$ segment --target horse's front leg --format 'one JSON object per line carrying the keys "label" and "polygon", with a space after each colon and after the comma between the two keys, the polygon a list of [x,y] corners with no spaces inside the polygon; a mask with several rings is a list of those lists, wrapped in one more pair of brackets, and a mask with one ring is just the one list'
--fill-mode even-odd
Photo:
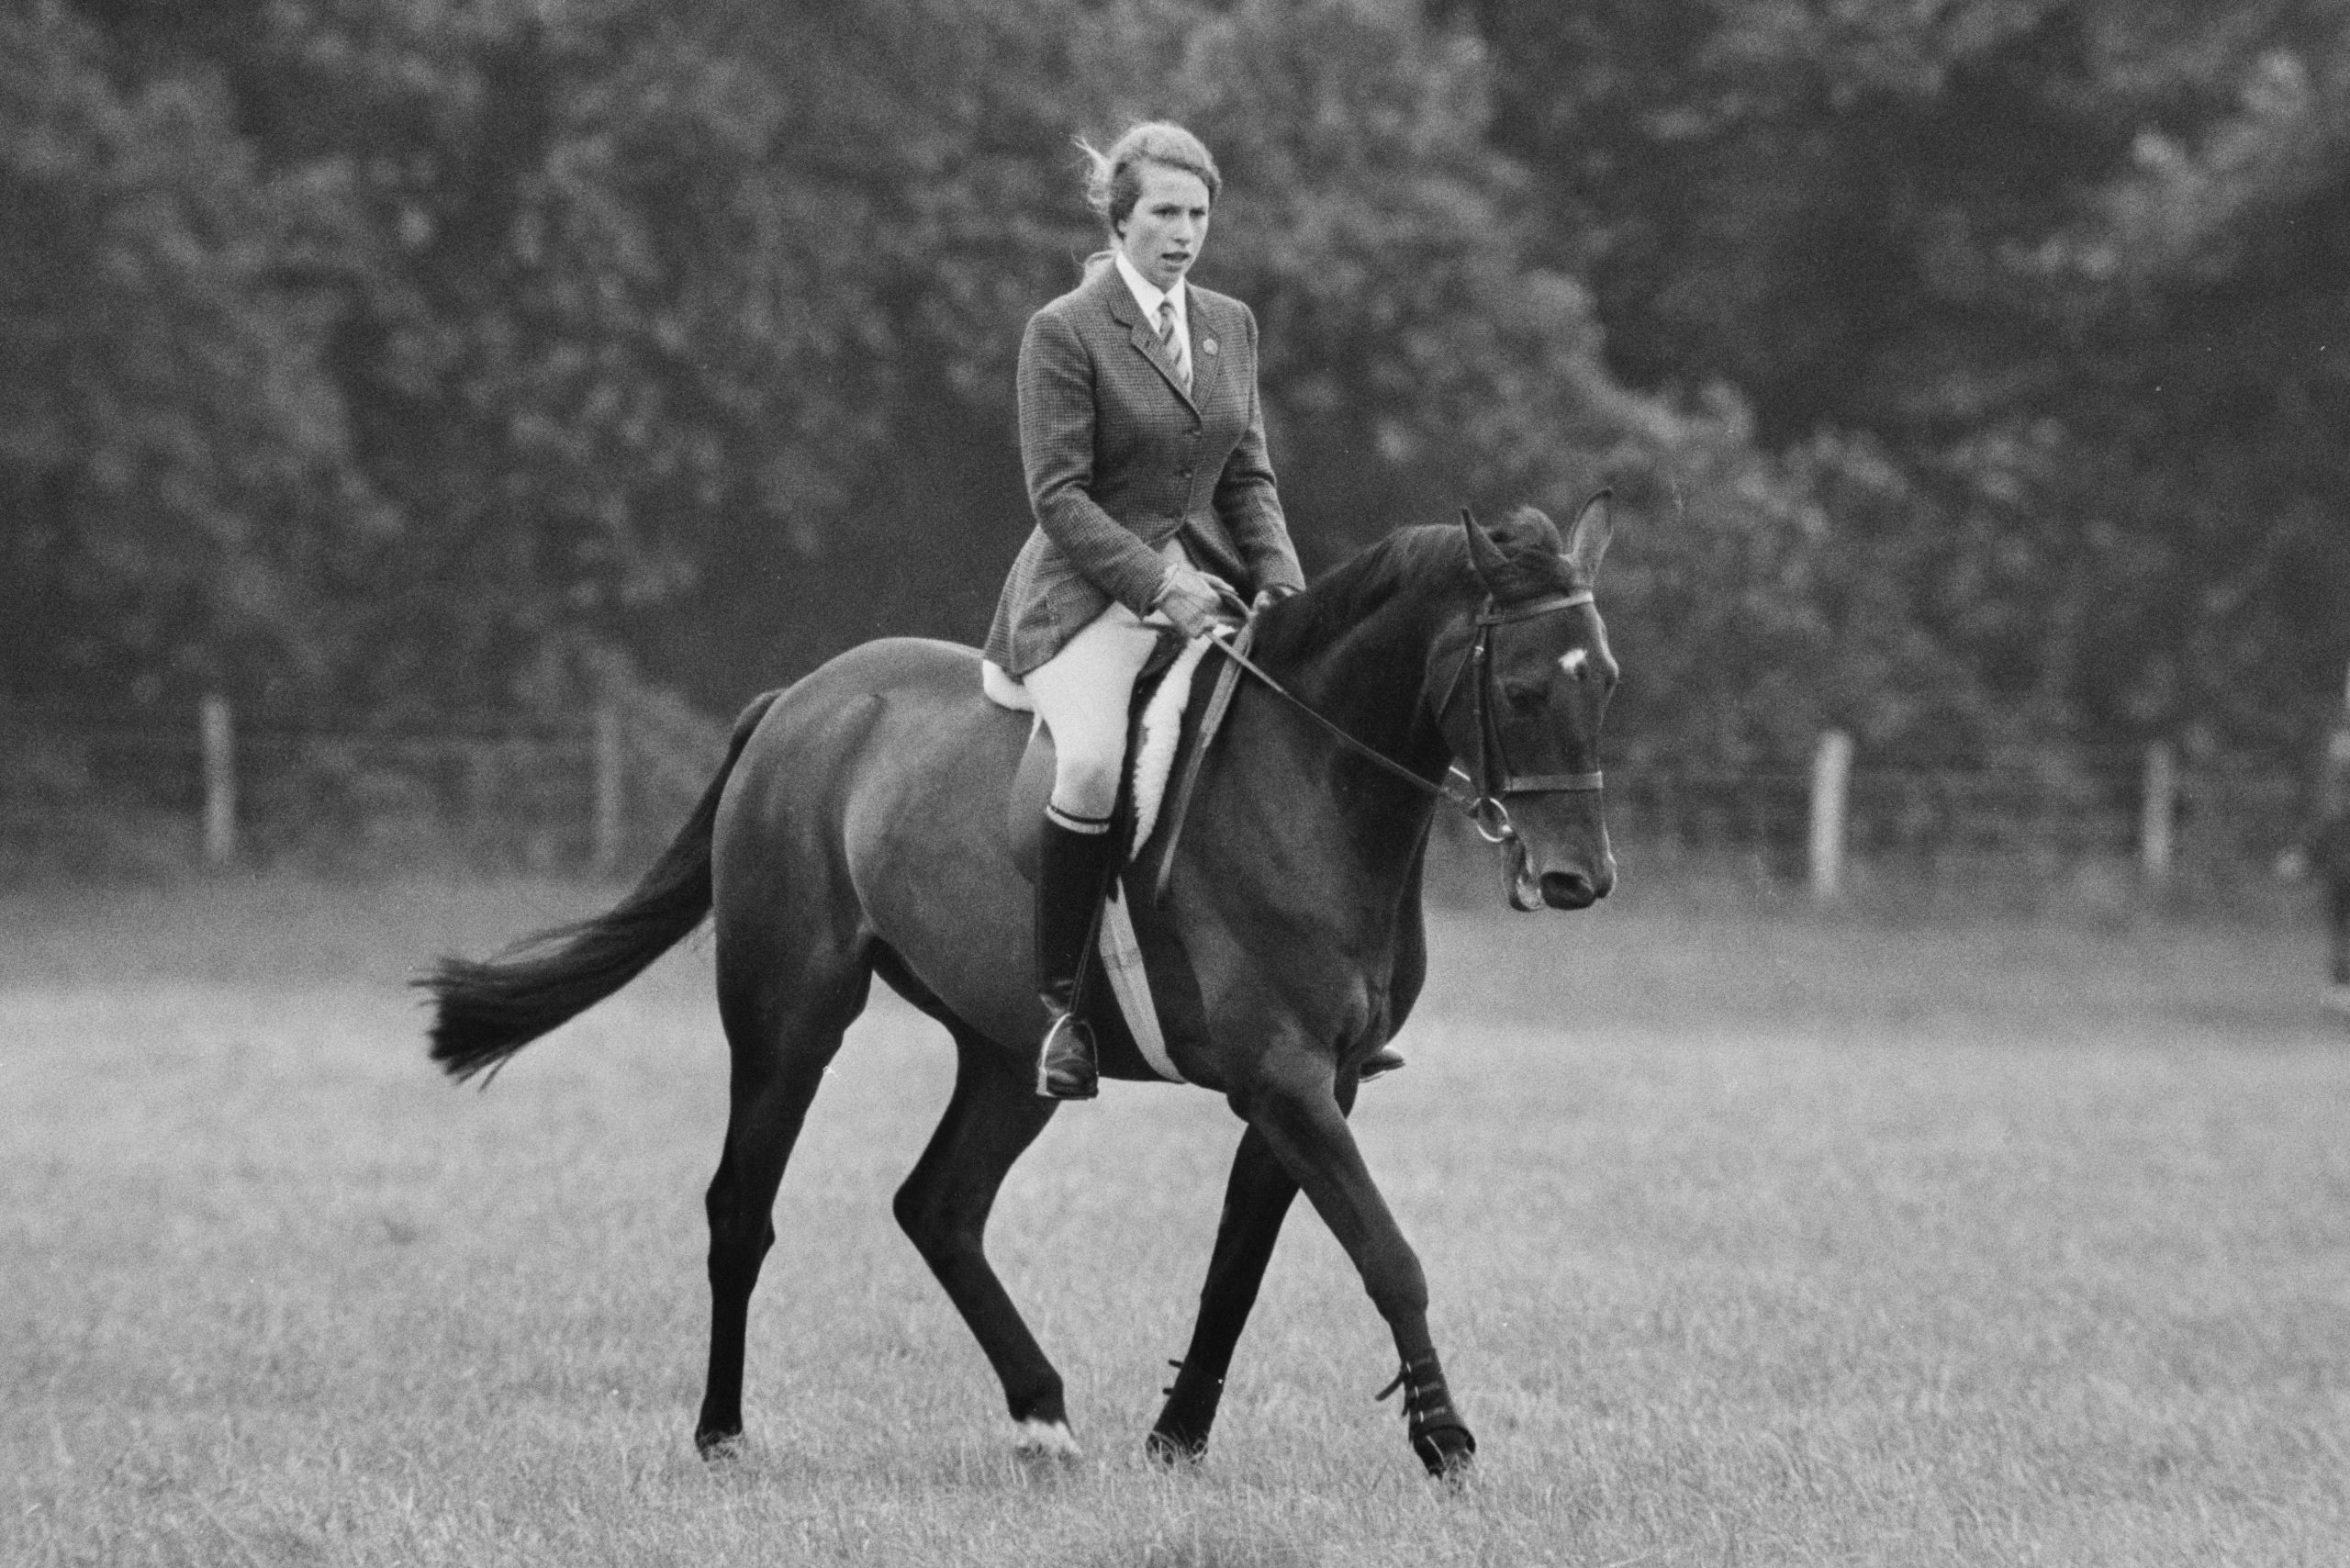
{"label": "horse's front leg", "polygon": [[1428,1298],[1424,1271],[1368,1170],[1341,1106],[1330,1062],[1307,1050],[1294,1049],[1271,1055],[1231,1098],[1235,1107],[1299,1186],[1356,1265],[1371,1300],[1392,1329],[1401,1363],[1400,1377],[1412,1446],[1432,1474],[1447,1475],[1467,1467],[1475,1449],[1473,1437],[1453,1406],[1426,1319]]}

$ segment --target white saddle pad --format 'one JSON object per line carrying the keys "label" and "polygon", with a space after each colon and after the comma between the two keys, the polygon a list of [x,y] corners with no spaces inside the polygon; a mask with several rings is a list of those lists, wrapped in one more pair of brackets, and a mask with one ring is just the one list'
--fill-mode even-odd
{"label": "white saddle pad", "polygon": [[[1192,676],[1208,647],[1208,637],[1192,639],[1177,656],[1161,679],[1145,711],[1134,755],[1129,761],[1136,819],[1129,857],[1138,857],[1150,836],[1160,812],[1180,742],[1181,720],[1187,709]],[[1035,712],[1033,700],[1022,683],[990,661],[982,661],[982,689],[989,699],[1012,711]]]}

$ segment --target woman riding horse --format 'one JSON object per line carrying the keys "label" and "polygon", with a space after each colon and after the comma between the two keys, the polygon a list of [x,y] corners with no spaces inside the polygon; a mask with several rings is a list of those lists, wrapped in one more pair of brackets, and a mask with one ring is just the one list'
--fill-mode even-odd
{"label": "woman riding horse", "polygon": [[1116,847],[1111,829],[1124,761],[1130,692],[1166,625],[1196,638],[1227,614],[1239,588],[1270,599],[1296,591],[1304,581],[1274,484],[1257,387],[1257,324],[1242,302],[1186,283],[1205,241],[1221,175],[1205,146],[1181,127],[1158,121],[1133,126],[1102,154],[1089,148],[1088,204],[1106,221],[1113,249],[1091,260],[1085,280],[1029,319],[1019,355],[1017,390],[1022,457],[1036,523],[1007,577],[987,642],[986,679],[1000,698],[1037,711],[1055,743],[1055,776],[1041,833],[1035,884],[1035,980],[1048,1017],[1037,1064],[1036,1092],[1054,1099],[1091,1099],[1098,1091],[1096,1043],[1078,1010],[1079,984]]}
{"label": "woman riding horse", "polygon": [[[1450,1398],[1428,1322],[1429,1283],[1348,1125],[1363,1065],[1409,1018],[1425,970],[1421,868],[1448,763],[1465,776],[1479,829],[1502,845],[1513,908],[1582,909],[1608,895],[1615,873],[1604,820],[1597,744],[1617,671],[1593,588],[1611,532],[1604,495],[1588,502],[1566,535],[1528,508],[1490,533],[1479,525],[1399,530],[1263,614],[1215,750],[1198,777],[1189,835],[1158,834],[1136,873],[1174,872],[1166,899],[1137,902],[1174,1077],[1222,1095],[1244,1123],[1192,1336],[1148,1442],[1164,1458],[1203,1453],[1237,1345],[1290,1203],[1303,1193],[1345,1249],[1393,1336],[1410,1447],[1433,1474],[1468,1464],[1475,1443]],[[982,696],[977,651],[922,638],[864,644],[744,711],[724,761],[667,849],[619,905],[487,962],[447,958],[422,979],[436,998],[431,1052],[457,1078],[493,1073],[520,1047],[615,991],[707,919],[712,921],[716,989],[731,1058],[726,1138],[708,1191],[711,1361],[694,1440],[712,1455],[740,1441],[749,1302],[775,1234],[772,1205],[807,1113],[876,977],[946,1027],[957,1053],[957,1084],[933,1137],[890,1206],[995,1369],[1024,1452],[1075,1456],[1063,1382],[986,1257],[985,1228],[1006,1174],[1059,1107],[1033,1092],[1037,1002],[1021,972],[1032,891],[1023,883],[1002,805],[1028,739],[1026,728]],[[1138,1081],[1171,1076],[1105,1026],[1103,1072]]]}
{"label": "woman riding horse", "polygon": [[[1058,1110],[1054,1093],[1090,1094],[1097,1070],[1131,1079],[1174,1077],[1223,1095],[1245,1124],[1192,1338],[1149,1442],[1166,1459],[1203,1453],[1229,1364],[1288,1207],[1303,1193],[1339,1241],[1392,1333],[1409,1444],[1432,1474],[1457,1474],[1476,1446],[1449,1394],[1428,1321],[1428,1282],[1348,1126],[1358,1086],[1412,1010],[1425,969],[1420,872],[1448,763],[1466,778],[1480,830],[1503,846],[1514,908],[1585,909],[1612,887],[1597,744],[1617,672],[1593,589],[1611,531],[1604,495],[1588,501],[1566,534],[1529,508],[1490,532],[1475,522],[1398,531],[1303,591],[1274,491],[1255,386],[1255,324],[1243,306],[1185,285],[1218,180],[1203,149],[1175,127],[1143,126],[1098,161],[1096,185],[1118,252],[1031,322],[1020,362],[1022,437],[1039,526],[1012,575],[983,664],[968,647],[895,637],[857,646],[744,711],[723,763],[668,848],[618,906],[487,962],[446,958],[422,979],[436,999],[431,1052],[457,1078],[494,1072],[520,1048],[617,990],[708,918],[731,1068],[726,1139],[708,1192],[711,1358],[694,1441],[714,1456],[740,1441],[748,1308],[774,1234],[773,1202],[809,1109],[876,977],[946,1026],[957,1051],[956,1090],[892,1209],[995,1369],[1024,1451],[1075,1457],[1063,1382],[985,1256],[985,1226],[1005,1175]],[[1103,1064],[1067,1018],[1107,865],[1128,693],[1161,618],[1187,634],[1208,630],[1233,584],[1266,599],[1248,667],[1193,794],[1191,835],[1160,834],[1144,952],[1168,983],[1167,1073],[1105,1024]],[[1002,809],[1029,735],[977,688],[1019,678],[1053,733],[1059,757],[1037,891],[1024,887]],[[1029,902],[1042,905],[1035,946],[1065,1061],[1046,1061],[1042,1099],[1028,1049],[1040,1023],[1020,964]]]}

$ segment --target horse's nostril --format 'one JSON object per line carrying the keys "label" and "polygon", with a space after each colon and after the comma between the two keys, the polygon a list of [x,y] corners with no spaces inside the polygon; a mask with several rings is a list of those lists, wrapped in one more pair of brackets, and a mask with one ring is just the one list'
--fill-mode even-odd
{"label": "horse's nostril", "polygon": [[1595,902],[1597,895],[1590,879],[1581,872],[1545,872],[1540,879],[1543,902],[1552,908],[1572,910],[1585,908]]}

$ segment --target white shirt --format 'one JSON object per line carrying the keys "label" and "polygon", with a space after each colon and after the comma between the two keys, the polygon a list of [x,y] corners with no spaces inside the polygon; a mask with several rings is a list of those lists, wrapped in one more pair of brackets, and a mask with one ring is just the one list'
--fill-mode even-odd
{"label": "white shirt", "polygon": [[1180,277],[1172,290],[1163,291],[1152,285],[1129,260],[1123,250],[1113,250],[1114,263],[1154,334],[1158,331],[1160,302],[1172,301],[1175,330],[1171,354],[1180,375],[1188,383],[1192,376],[1188,321],[1188,292]]}

